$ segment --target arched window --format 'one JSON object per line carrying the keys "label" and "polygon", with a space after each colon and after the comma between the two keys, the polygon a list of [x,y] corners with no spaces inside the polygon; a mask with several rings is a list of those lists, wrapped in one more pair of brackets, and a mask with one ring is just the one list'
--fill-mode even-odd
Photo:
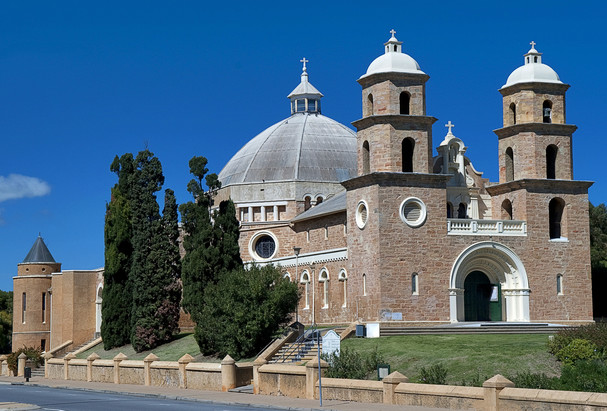
{"label": "arched window", "polygon": [[319,282],[322,283],[323,293],[322,308],[324,309],[328,308],[329,288],[328,290],[329,284],[329,274],[327,270],[323,268],[320,273],[319,276]]}
{"label": "arched window", "polygon": [[556,161],[558,152],[558,148],[555,144],[550,144],[546,149],[546,179],[556,179]]}
{"label": "arched window", "polygon": [[453,205],[449,202],[447,202],[447,218],[453,218]]}
{"label": "arched window", "polygon": [[460,203],[458,209],[458,214],[457,218],[463,219],[467,218],[467,205],[464,203]]}
{"label": "arched window", "polygon": [[311,198],[310,196],[306,196],[304,199],[304,209],[305,211],[311,208]]}
{"label": "arched window", "polygon": [[363,296],[365,296],[367,295],[366,278],[366,274],[363,274],[362,279],[363,285],[362,283],[363,289]]}
{"label": "arched window", "polygon": [[562,274],[558,274],[556,278],[556,281],[557,295],[563,295],[563,286],[562,282],[563,276]]}
{"label": "arched window", "polygon": [[552,102],[548,100],[545,100],[543,104],[543,108],[542,112],[543,116],[543,123],[551,123],[552,121]]}
{"label": "arched window", "polygon": [[41,305],[42,324],[46,323],[46,292],[42,292]]}
{"label": "arched window", "polygon": [[374,95],[370,94],[368,96],[368,115],[374,115],[374,105],[373,96]]}
{"label": "arched window", "polygon": [[369,174],[370,172],[370,150],[369,143],[368,141],[364,141],[362,147],[362,151],[363,151],[362,155],[363,167],[363,174]]}
{"label": "arched window", "polygon": [[321,196],[317,196],[316,201],[316,205],[318,205],[322,203],[323,201],[323,197]]}
{"label": "arched window", "polygon": [[414,152],[415,142],[412,138],[405,138],[402,142],[402,172],[413,172],[413,156]]}
{"label": "arched window", "polygon": [[400,114],[403,115],[409,115],[410,113],[410,96],[408,92],[401,92],[400,97]]}
{"label": "arched window", "polygon": [[553,198],[549,204],[549,229],[550,239],[558,239],[562,237],[562,228],[563,216],[565,205],[564,199],[557,198]]}
{"label": "arched window", "polygon": [[301,284],[304,284],[304,300],[305,306],[304,304],[304,309],[309,309],[309,291],[310,277],[308,272],[307,270],[302,273],[300,281]]}
{"label": "arched window", "polygon": [[26,294],[24,291],[22,294],[22,323],[25,324],[26,320],[25,321],[26,307],[26,303],[27,305],[26,298]]}
{"label": "arched window", "polygon": [[345,270],[346,269],[342,269],[339,274],[338,280],[343,283],[343,300],[342,307],[347,307],[347,274]]}
{"label": "arched window", "polygon": [[506,182],[513,181],[514,179],[514,161],[513,150],[510,146],[506,149],[505,156]]}
{"label": "arched window", "polygon": [[285,278],[289,280],[289,282],[292,282],[291,274],[289,272],[285,272],[283,276],[283,278]]}
{"label": "arched window", "polygon": [[419,295],[419,277],[417,273],[413,273],[411,279],[411,287],[412,295]]}
{"label": "arched window", "polygon": [[512,220],[513,218],[512,204],[510,200],[506,199],[502,202],[501,209],[501,219],[506,220]]}
{"label": "arched window", "polygon": [[510,121],[512,125],[516,125],[516,107],[515,103],[511,103],[509,107],[510,111]]}

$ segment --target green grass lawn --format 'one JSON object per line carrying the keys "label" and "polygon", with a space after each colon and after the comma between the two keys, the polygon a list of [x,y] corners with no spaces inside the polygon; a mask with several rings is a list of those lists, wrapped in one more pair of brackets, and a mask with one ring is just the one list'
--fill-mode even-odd
{"label": "green grass lawn", "polygon": [[341,347],[354,350],[364,354],[377,349],[391,367],[391,372],[398,371],[413,381],[418,381],[421,367],[429,367],[440,362],[447,370],[447,383],[460,385],[463,380],[469,381],[477,377],[482,381],[497,374],[510,376],[522,371],[537,373],[543,372],[550,376],[560,375],[560,365],[547,351],[548,336],[543,334],[506,334],[502,335],[426,335],[382,337],[377,339],[364,339],[352,338],[342,341]]}

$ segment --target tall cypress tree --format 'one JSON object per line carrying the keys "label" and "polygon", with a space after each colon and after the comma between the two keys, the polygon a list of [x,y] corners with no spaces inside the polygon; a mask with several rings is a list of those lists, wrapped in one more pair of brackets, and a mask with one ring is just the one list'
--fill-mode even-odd
{"label": "tall cypress tree", "polygon": [[117,174],[119,180],[112,189],[111,202],[106,206],[105,227],[104,231],[105,243],[105,259],[104,280],[101,334],[106,350],[127,344],[130,340],[130,315],[132,303],[132,293],[129,277],[132,264],[132,257],[133,249],[131,241],[132,232],[131,219],[131,207],[129,199],[129,194],[134,171],[134,162],[131,154],[126,154],[121,157],[116,156],[110,167],[111,171]]}
{"label": "tall cypress tree", "polygon": [[[183,295],[182,305],[196,324],[195,337],[199,344],[202,343],[201,329],[202,316],[204,305],[204,290],[207,285],[216,283],[223,275],[232,270],[242,266],[238,242],[239,234],[239,228],[234,205],[231,200],[221,201],[218,210],[211,212],[214,192],[221,186],[216,174],[205,175],[208,171],[206,157],[194,157],[189,161],[190,171],[194,177],[188,184],[188,190],[195,200],[181,205],[182,222],[185,233],[184,240],[185,255],[182,267]],[[208,188],[205,193],[202,183],[204,179]]]}
{"label": "tall cypress tree", "polygon": [[160,161],[147,149],[138,154],[135,160],[136,168],[135,176],[132,187],[132,204],[137,205],[132,208],[133,241],[133,260],[130,274],[133,286],[132,292],[131,327],[131,343],[137,352],[152,348],[161,343],[159,328],[159,321],[156,316],[163,293],[163,283],[158,281],[159,263],[162,256],[160,244],[164,232],[155,193],[159,191],[164,181]]}

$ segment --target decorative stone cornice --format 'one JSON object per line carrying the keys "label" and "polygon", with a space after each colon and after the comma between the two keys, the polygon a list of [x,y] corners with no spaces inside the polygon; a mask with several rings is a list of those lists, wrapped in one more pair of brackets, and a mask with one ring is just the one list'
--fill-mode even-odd
{"label": "decorative stone cornice", "polygon": [[564,93],[571,85],[560,83],[529,82],[524,83],[517,83],[510,86],[501,88],[499,91],[503,97],[523,90],[532,90],[539,93],[546,92],[550,93],[551,92]]}
{"label": "decorative stone cornice", "polygon": [[389,124],[398,129],[417,130],[427,130],[437,119],[431,116],[407,115],[397,115],[389,114],[387,115],[374,115],[362,118],[351,123],[359,131],[374,125],[381,124]]}
{"label": "decorative stone cornice", "polygon": [[412,85],[424,84],[431,77],[424,73],[391,72],[383,72],[379,73],[376,73],[365,75],[356,81],[364,88],[368,87],[374,84],[380,83],[386,81],[404,81],[409,83]]}
{"label": "decorative stone cornice", "polygon": [[531,132],[540,135],[562,135],[571,137],[573,133],[577,130],[577,126],[569,124],[545,123],[523,123],[505,127],[499,129],[493,130],[500,140],[515,135],[526,132]]}
{"label": "decorative stone cornice", "polygon": [[543,193],[566,194],[586,194],[594,182],[590,181],[567,180],[547,179],[520,179],[501,184],[486,187],[486,191],[492,196],[503,194],[519,190],[527,190],[528,192]]}
{"label": "decorative stone cornice", "polygon": [[351,190],[372,185],[387,186],[419,187],[442,188],[446,188],[447,181],[452,178],[451,174],[410,173],[397,172],[373,172],[344,181],[342,184],[347,190]]}

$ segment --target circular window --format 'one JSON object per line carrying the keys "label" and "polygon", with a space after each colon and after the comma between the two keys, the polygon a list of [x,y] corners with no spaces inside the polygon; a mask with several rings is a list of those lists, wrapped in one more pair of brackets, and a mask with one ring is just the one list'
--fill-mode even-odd
{"label": "circular window", "polygon": [[264,260],[272,258],[276,254],[277,250],[277,240],[273,234],[269,232],[265,231],[266,232],[260,232],[252,237],[249,243],[249,252],[252,257],[257,260]]}
{"label": "circular window", "polygon": [[406,198],[401,204],[400,209],[400,216],[403,221],[404,222],[411,227],[418,227],[424,224],[426,217],[426,207],[424,203],[419,199],[414,197]]}
{"label": "circular window", "polygon": [[366,202],[362,199],[358,204],[356,210],[356,223],[359,228],[362,229],[364,228],[367,222],[368,218],[368,208]]}

